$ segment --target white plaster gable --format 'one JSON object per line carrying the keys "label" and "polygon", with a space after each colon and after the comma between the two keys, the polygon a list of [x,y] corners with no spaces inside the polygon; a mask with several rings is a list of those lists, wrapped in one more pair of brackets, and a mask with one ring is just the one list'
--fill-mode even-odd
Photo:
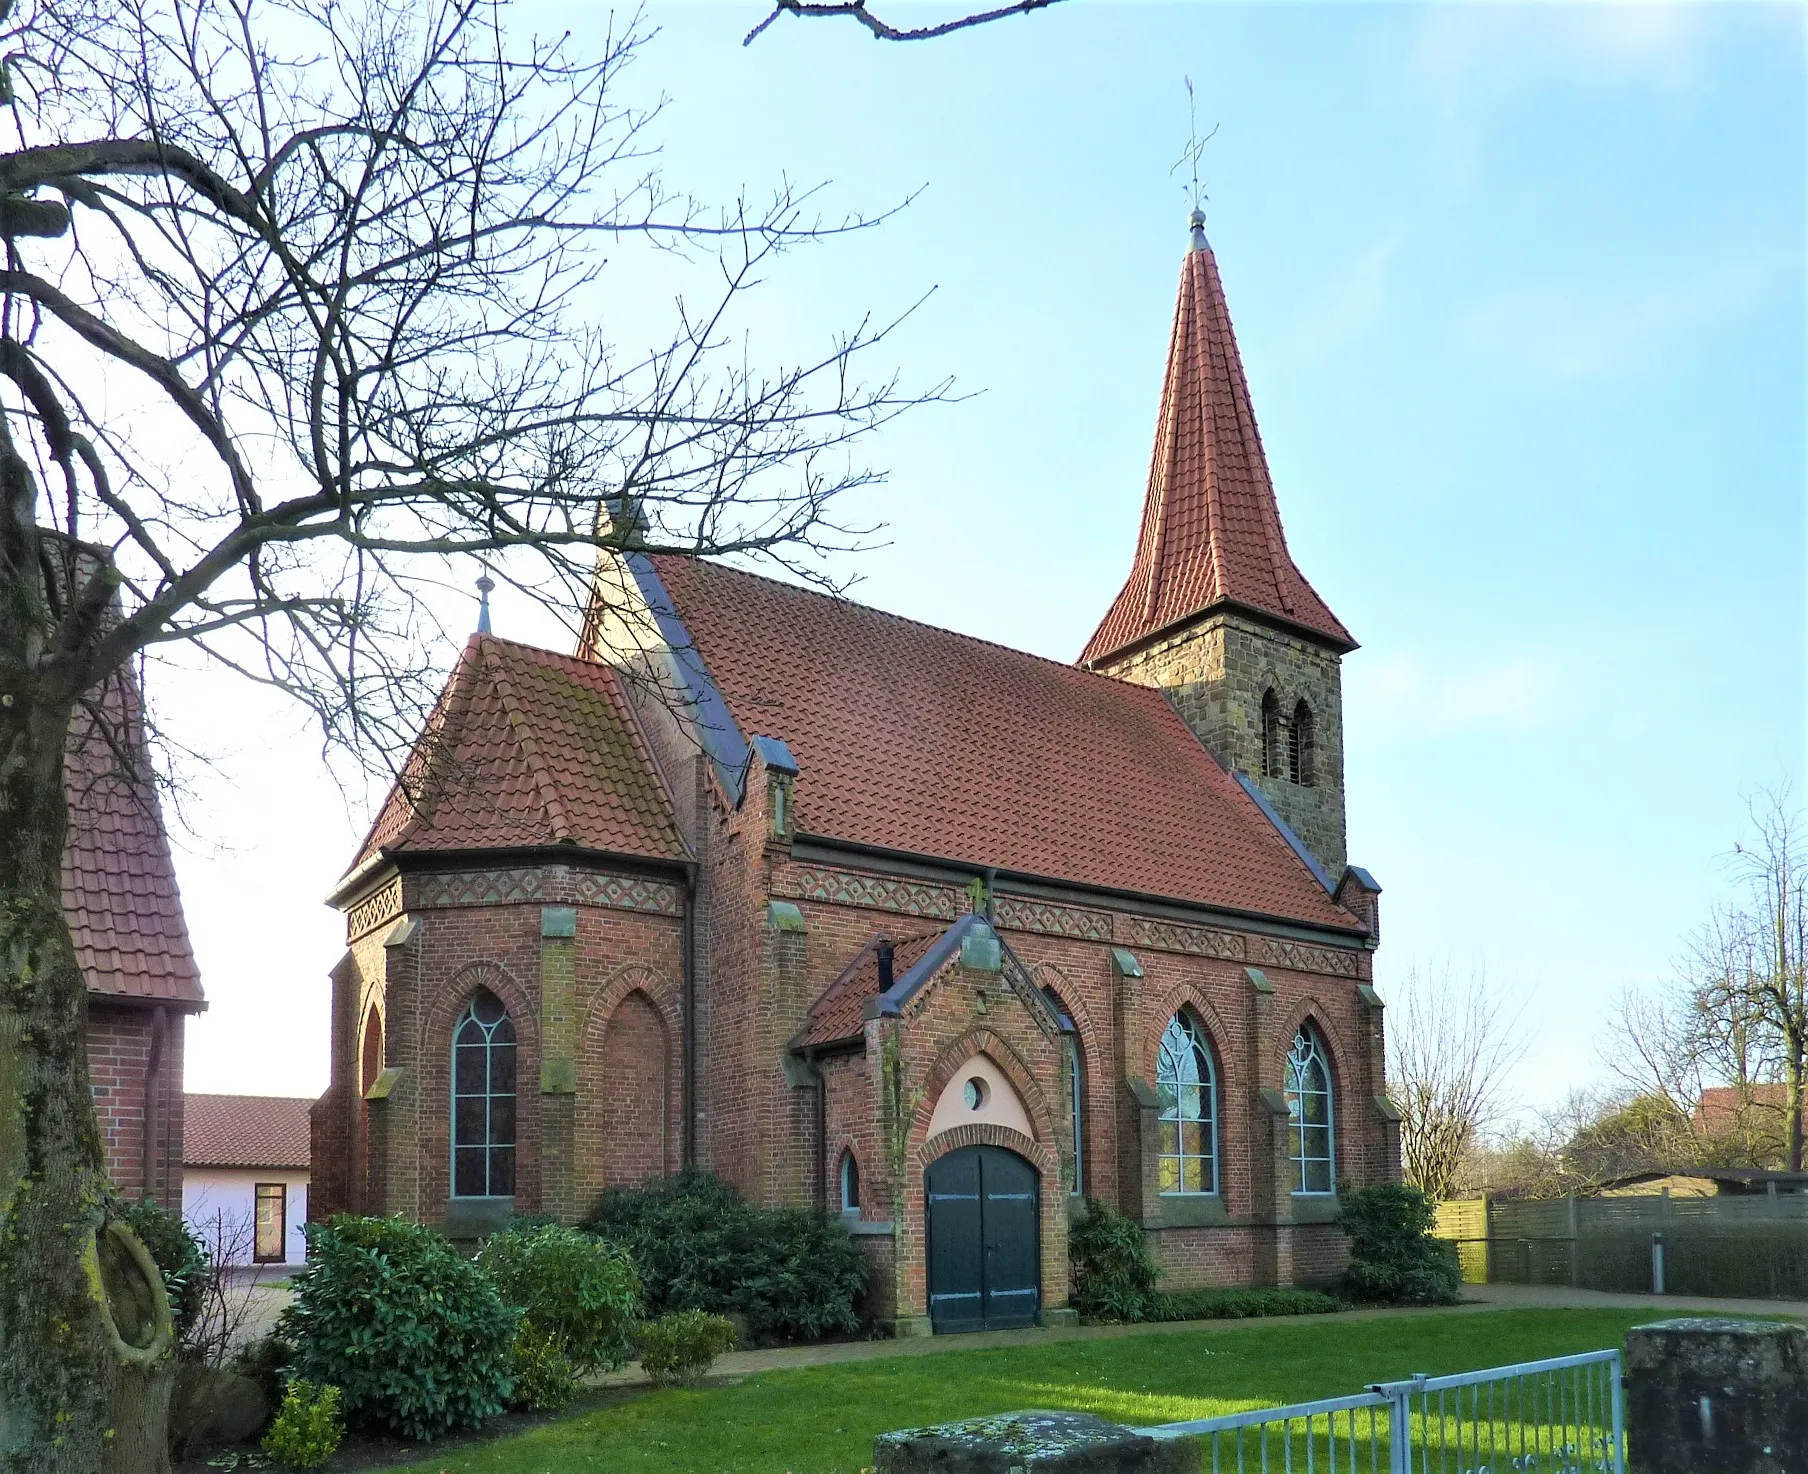
{"label": "white plaster gable", "polygon": [[[1026,1109],[1010,1081],[993,1061],[983,1054],[975,1054],[957,1069],[935,1104],[928,1133],[930,1138],[962,1126],[980,1124],[996,1125],[1034,1139],[1036,1134]],[[968,1084],[977,1081],[982,1098],[977,1108],[970,1103]]]}

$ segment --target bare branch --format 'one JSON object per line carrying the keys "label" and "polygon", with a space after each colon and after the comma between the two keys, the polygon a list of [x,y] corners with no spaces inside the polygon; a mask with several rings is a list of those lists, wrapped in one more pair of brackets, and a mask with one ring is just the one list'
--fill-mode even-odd
{"label": "bare branch", "polygon": [[773,10],[743,38],[743,46],[750,45],[783,14],[805,18],[847,18],[862,26],[876,39],[890,41],[913,41],[934,39],[1014,15],[1022,15],[1046,8],[1059,0],[1020,0],[948,21],[921,27],[896,27],[870,12],[865,0],[775,0]]}

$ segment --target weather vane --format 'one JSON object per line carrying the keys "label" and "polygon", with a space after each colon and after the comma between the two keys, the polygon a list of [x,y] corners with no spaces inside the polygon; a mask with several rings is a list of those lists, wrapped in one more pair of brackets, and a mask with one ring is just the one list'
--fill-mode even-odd
{"label": "weather vane", "polygon": [[1200,136],[1197,129],[1195,88],[1189,76],[1184,78],[1188,99],[1189,123],[1189,143],[1170,171],[1170,175],[1188,165],[1190,169],[1190,196],[1194,212],[1201,212],[1206,196],[1201,185],[1198,166],[1206,145],[1219,130],[1216,124],[1204,137]]}

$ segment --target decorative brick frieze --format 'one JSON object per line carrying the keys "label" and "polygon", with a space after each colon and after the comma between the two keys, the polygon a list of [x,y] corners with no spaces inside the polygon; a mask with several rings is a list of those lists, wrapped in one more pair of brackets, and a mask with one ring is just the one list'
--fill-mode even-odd
{"label": "decorative brick frieze", "polygon": [[1252,960],[1272,965],[1352,979],[1360,976],[1360,954],[1349,950],[1321,947],[1275,938],[1259,936],[1253,939]]}
{"label": "decorative brick frieze", "polygon": [[417,883],[415,905],[420,908],[510,904],[542,900],[544,892],[543,872],[536,868],[522,869],[501,869],[467,873],[455,872],[423,875]]}
{"label": "decorative brick frieze", "polygon": [[672,884],[641,878],[583,872],[572,877],[571,897],[578,902],[634,911],[645,911],[672,916],[682,915],[683,900],[680,888]]}
{"label": "decorative brick frieze", "polygon": [[968,910],[965,892],[953,887],[819,867],[795,867],[784,870],[775,878],[773,893],[803,900],[864,907],[913,916],[952,921]]}
{"label": "decorative brick frieze", "polygon": [[1112,940],[1112,917],[1106,913],[1001,895],[996,902],[997,925],[1001,928],[1101,941]]}
{"label": "decorative brick frieze", "polygon": [[347,941],[355,941],[400,915],[403,909],[401,882],[397,880],[384,887],[351,908],[347,914]]}
{"label": "decorative brick frieze", "polygon": [[1247,949],[1244,937],[1238,934],[1141,917],[1130,917],[1127,922],[1128,940],[1133,944],[1155,949],[1237,961],[1245,960]]}
{"label": "decorative brick frieze", "polygon": [[673,916],[683,914],[682,894],[678,886],[653,879],[587,871],[546,871],[537,867],[476,872],[457,872],[423,875],[416,884],[415,906],[425,908],[518,904],[558,899],[584,904]]}

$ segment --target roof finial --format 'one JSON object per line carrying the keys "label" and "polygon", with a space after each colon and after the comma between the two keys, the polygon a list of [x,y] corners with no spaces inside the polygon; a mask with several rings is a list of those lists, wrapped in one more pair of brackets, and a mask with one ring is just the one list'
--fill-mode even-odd
{"label": "roof finial", "polygon": [[489,596],[496,586],[486,566],[476,583],[480,596],[480,604],[477,626],[477,633],[487,635],[492,632],[491,614]]}
{"label": "roof finial", "polygon": [[1189,143],[1170,171],[1170,175],[1185,165],[1190,165],[1190,195],[1193,207],[1189,219],[1191,234],[1190,249],[1205,250],[1208,246],[1203,228],[1205,218],[1202,206],[1207,196],[1202,188],[1198,171],[1198,164],[1205,146],[1216,133],[1217,124],[1202,139],[1197,132],[1195,89],[1189,76],[1184,79],[1189,101]]}

